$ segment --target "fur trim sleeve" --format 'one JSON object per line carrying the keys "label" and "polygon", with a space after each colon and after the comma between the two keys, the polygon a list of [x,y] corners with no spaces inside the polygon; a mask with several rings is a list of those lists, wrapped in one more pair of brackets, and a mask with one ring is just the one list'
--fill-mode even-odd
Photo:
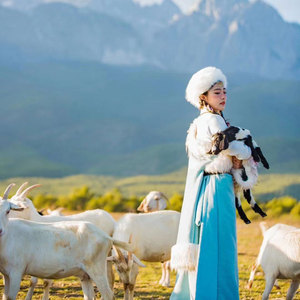
{"label": "fur trim sleeve", "polygon": [[196,120],[194,120],[191,124],[187,132],[186,145],[186,150],[189,157],[192,156],[197,159],[199,159],[205,156],[207,156],[207,152],[211,149],[211,141],[207,140],[208,141],[203,141],[197,140],[197,129]]}
{"label": "fur trim sleeve", "polygon": [[196,270],[198,261],[199,244],[187,243],[183,243],[185,244],[177,244],[172,247],[171,252],[171,268],[175,270],[184,270],[189,271]]}

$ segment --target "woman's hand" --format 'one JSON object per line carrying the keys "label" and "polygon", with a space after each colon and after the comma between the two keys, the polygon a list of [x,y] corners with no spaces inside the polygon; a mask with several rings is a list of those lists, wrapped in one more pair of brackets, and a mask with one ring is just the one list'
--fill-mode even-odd
{"label": "woman's hand", "polygon": [[236,169],[240,169],[242,166],[242,161],[238,159],[234,156],[232,158],[233,168]]}

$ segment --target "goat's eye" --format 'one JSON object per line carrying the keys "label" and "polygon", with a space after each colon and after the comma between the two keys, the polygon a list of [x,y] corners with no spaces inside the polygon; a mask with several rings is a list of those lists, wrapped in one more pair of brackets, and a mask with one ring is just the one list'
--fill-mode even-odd
{"label": "goat's eye", "polygon": [[11,210],[7,210],[6,213],[6,215],[8,215],[10,211]]}

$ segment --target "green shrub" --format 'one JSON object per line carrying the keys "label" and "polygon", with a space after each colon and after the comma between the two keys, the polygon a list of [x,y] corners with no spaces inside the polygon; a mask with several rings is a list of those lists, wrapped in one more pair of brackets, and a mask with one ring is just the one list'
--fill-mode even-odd
{"label": "green shrub", "polygon": [[178,211],[180,212],[182,207],[183,197],[181,194],[176,193],[169,199],[169,203],[167,207],[167,208],[173,210]]}
{"label": "green shrub", "polygon": [[297,200],[295,198],[288,196],[282,196],[284,197],[275,198],[268,202],[267,202],[265,206],[267,210],[268,215],[275,217],[277,217],[284,214],[289,214],[295,206],[299,205],[298,204]]}
{"label": "green shrub", "polygon": [[55,207],[58,200],[58,197],[48,194],[37,194],[32,200],[36,208],[39,209],[47,207]]}
{"label": "green shrub", "polygon": [[290,213],[291,215],[296,216],[300,218],[300,202],[298,202],[293,208]]}

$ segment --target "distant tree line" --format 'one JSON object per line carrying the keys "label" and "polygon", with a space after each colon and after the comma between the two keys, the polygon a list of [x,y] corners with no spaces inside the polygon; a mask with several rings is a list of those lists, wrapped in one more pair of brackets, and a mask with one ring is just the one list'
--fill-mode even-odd
{"label": "distant tree line", "polygon": [[[127,197],[122,194],[120,190],[116,188],[102,195],[98,195],[90,190],[88,186],[84,185],[84,186],[76,188],[68,195],[56,196],[49,194],[38,194],[32,198],[36,207],[40,209],[47,207],[53,208],[62,207],[72,211],[80,211],[100,208],[110,212],[135,212],[144,197],[133,196]],[[294,198],[289,196],[283,196],[278,198],[274,198],[266,203],[261,203],[260,205],[267,213],[271,217],[277,217],[284,214],[289,214],[300,218],[300,202]],[[180,211],[182,206],[183,195],[176,193],[169,198],[167,209]],[[251,217],[255,219],[259,216],[251,212],[251,208],[244,199],[242,204],[245,212],[252,214]]]}

